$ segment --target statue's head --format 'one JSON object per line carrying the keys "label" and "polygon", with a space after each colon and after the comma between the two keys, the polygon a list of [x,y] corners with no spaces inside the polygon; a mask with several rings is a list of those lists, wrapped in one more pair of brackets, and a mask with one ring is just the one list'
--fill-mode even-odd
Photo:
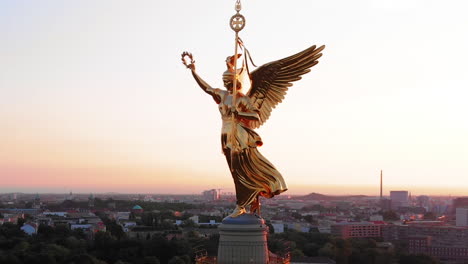
{"label": "statue's head", "polygon": [[[238,59],[241,55],[242,54],[237,54],[237,56],[233,55],[234,56],[228,56],[226,59],[226,63],[227,69],[223,74],[223,82],[225,87],[231,92],[232,92],[233,85],[234,79],[234,69],[235,59]],[[242,69],[237,69],[237,76],[236,85],[238,90],[240,90],[242,86],[239,76],[242,71]]]}
{"label": "statue's head", "polygon": [[[223,74],[223,81],[225,88],[232,92],[233,85],[234,79],[234,73],[228,70],[226,70]],[[242,83],[239,77],[241,70],[242,69],[238,69],[237,72],[237,78],[236,82],[237,90],[240,90],[242,87]]]}

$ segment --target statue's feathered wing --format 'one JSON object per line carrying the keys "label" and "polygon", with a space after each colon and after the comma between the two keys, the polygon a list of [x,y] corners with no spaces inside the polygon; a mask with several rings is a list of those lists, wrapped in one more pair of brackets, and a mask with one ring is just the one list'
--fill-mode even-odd
{"label": "statue's feathered wing", "polygon": [[252,105],[258,109],[260,120],[251,122],[252,128],[257,128],[264,124],[269,117],[273,108],[284,99],[284,97],[289,87],[293,85],[292,82],[300,80],[302,75],[309,72],[311,67],[317,64],[319,59],[322,55],[320,52],[326,47],[322,46],[317,49],[315,45],[303,51],[283,59],[271,62],[261,66],[252,72],[250,76],[252,83],[251,89],[247,94],[251,99]]}

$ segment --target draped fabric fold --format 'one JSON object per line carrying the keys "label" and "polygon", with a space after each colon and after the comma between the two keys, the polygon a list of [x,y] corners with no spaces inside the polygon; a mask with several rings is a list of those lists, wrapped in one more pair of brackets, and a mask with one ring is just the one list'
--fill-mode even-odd
{"label": "draped fabric fold", "polygon": [[[235,137],[240,146],[245,146],[239,151],[231,151],[228,141],[228,133],[223,133],[221,137],[223,151],[231,171],[232,176],[235,184],[236,192],[237,205],[243,207],[251,205],[258,196],[270,198],[287,190],[285,182],[280,172],[258,151],[257,146],[261,144],[261,138],[255,131],[243,126],[237,128],[238,134],[244,134],[248,136]],[[246,140],[246,142],[241,141]]]}

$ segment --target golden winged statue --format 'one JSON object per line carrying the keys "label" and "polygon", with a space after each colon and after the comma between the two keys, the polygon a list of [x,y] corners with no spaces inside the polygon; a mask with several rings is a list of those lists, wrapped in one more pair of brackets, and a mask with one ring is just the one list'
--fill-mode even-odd
{"label": "golden winged statue", "polygon": [[[207,94],[211,95],[218,106],[222,120],[221,141],[223,153],[226,157],[235,184],[236,196],[236,207],[230,216],[235,217],[247,212],[246,207],[252,213],[259,213],[260,209],[259,196],[271,198],[287,190],[285,182],[281,174],[257,149],[263,144],[261,137],[253,130],[264,124],[269,117],[273,108],[284,99],[288,89],[296,81],[300,80],[302,75],[310,72],[310,68],[317,64],[325,45],[318,48],[314,45],[294,55],[268,63],[247,74],[250,84],[250,89],[246,94],[242,94],[243,83],[241,79],[242,73],[247,73],[241,69],[235,69],[233,62],[242,54],[228,57],[226,61],[227,69],[223,75],[223,80],[226,90],[210,87],[196,72],[195,63],[191,54],[186,52],[182,53],[182,61],[191,71],[193,76],[198,84]],[[192,60],[188,63],[185,61],[187,56]],[[233,94],[235,82],[237,91]]]}

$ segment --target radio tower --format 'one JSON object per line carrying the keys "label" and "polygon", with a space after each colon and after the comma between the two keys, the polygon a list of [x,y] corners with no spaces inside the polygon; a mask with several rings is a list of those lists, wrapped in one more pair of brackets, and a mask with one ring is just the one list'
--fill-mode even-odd
{"label": "radio tower", "polygon": [[383,173],[381,169],[380,176],[380,200],[384,199],[383,198]]}

